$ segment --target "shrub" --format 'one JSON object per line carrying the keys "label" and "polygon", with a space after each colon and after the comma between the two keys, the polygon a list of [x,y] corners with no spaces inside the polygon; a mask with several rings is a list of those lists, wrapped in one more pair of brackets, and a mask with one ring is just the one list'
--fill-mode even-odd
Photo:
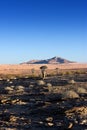
{"label": "shrub", "polygon": [[19,92],[24,92],[24,87],[20,85],[15,87],[16,92],[21,93]]}
{"label": "shrub", "polygon": [[62,98],[66,99],[73,98],[79,98],[79,96],[75,91],[71,90],[66,92],[65,91],[62,95]]}
{"label": "shrub", "polygon": [[32,75],[33,77],[35,73],[35,69],[33,68],[31,69]]}
{"label": "shrub", "polygon": [[46,74],[45,70],[47,69],[47,66],[42,66],[40,67],[41,71],[43,80],[45,78]]}
{"label": "shrub", "polygon": [[45,82],[42,80],[38,80],[37,83],[37,85],[45,85]]}
{"label": "shrub", "polygon": [[51,83],[47,83],[46,86],[48,87],[52,87],[52,84]]}
{"label": "shrub", "polygon": [[59,73],[59,68],[54,69],[56,70],[56,75],[60,74]]}
{"label": "shrub", "polygon": [[8,86],[4,89],[8,91],[13,91],[13,88]]}
{"label": "shrub", "polygon": [[71,71],[67,71],[66,70],[65,75],[71,75],[72,74]]}
{"label": "shrub", "polygon": [[51,83],[47,83],[46,86],[48,87],[48,91],[51,92],[53,91],[53,88]]}
{"label": "shrub", "polygon": [[87,92],[87,90],[85,88],[81,88],[79,86],[76,90],[77,93],[82,94],[86,94]]}
{"label": "shrub", "polygon": [[69,80],[68,83],[71,84],[75,84],[75,82],[72,78],[72,80]]}

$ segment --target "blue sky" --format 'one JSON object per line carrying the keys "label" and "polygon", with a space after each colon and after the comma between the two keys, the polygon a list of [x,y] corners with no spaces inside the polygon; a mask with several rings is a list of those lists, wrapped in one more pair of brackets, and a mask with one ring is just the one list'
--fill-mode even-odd
{"label": "blue sky", "polygon": [[43,59],[50,58],[56,56],[62,57],[71,60],[79,62],[87,62],[87,7],[87,1],[85,0],[0,0],[0,64],[16,64],[33,59]]}

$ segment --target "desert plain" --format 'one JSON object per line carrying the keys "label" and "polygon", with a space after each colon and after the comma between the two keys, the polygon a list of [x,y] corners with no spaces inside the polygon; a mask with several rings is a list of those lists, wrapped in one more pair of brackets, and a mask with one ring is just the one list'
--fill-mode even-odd
{"label": "desert plain", "polygon": [[31,69],[35,69],[36,71],[41,69],[40,68],[40,67],[45,65],[46,66],[48,67],[48,70],[53,70],[57,68],[59,68],[61,70],[78,69],[87,69],[87,64],[75,63],[69,63],[67,64],[10,64],[0,65],[0,74],[25,74],[23,73],[28,74],[30,74],[31,70]]}

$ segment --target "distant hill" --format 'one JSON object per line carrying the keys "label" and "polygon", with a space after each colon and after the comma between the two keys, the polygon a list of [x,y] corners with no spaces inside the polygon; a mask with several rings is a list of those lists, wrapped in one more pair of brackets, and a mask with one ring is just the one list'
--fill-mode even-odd
{"label": "distant hill", "polygon": [[53,58],[42,60],[29,60],[31,61],[20,63],[23,64],[57,64],[70,63],[75,63],[72,61],[70,61],[66,59],[59,57],[53,57]]}

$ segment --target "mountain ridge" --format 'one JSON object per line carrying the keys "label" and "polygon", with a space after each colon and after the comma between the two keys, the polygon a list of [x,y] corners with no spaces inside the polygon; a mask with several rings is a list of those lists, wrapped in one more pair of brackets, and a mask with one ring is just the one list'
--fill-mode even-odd
{"label": "mountain ridge", "polygon": [[72,61],[59,57],[56,56],[48,59],[40,60],[30,60],[26,62],[20,63],[23,64],[57,64],[70,63],[77,63],[73,61]]}

